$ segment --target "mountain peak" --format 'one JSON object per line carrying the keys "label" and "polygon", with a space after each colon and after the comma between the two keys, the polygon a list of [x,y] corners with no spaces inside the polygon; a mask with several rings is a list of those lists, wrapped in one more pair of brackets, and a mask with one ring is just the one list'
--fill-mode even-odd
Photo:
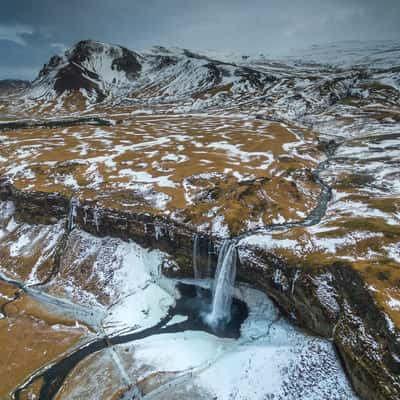
{"label": "mountain peak", "polygon": [[52,57],[39,73],[38,77],[35,81],[35,86],[43,88],[40,95],[46,95],[53,89],[56,95],[60,95],[66,92],[72,92],[78,90],[83,90],[89,93],[95,94],[97,100],[101,100],[105,98],[112,86],[120,86],[125,85],[137,78],[142,68],[139,54],[121,46],[108,44],[92,40],[83,40],[78,42],[69,49],[65,51],[63,55],[57,55]]}

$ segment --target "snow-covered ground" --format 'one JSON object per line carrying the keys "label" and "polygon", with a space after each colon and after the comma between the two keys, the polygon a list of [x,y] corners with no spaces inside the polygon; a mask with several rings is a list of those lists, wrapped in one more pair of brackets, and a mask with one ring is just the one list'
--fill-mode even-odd
{"label": "snow-covered ground", "polygon": [[[337,399],[355,399],[331,342],[309,336],[295,328],[282,317],[274,304],[264,294],[245,285],[239,285],[235,291],[235,296],[248,304],[249,314],[241,328],[240,339],[224,339],[202,331],[181,331],[150,336],[143,339],[115,346],[115,350],[106,349],[98,357],[85,359],[85,370],[79,370],[79,377],[85,382],[85,398],[96,400],[104,397],[112,387],[116,390],[126,387],[127,382],[135,382],[144,393],[144,398],[167,399],[191,398],[196,399],[217,398],[221,400],[274,399],[318,399],[331,397]],[[76,228],[70,235],[66,250],[74,262],[70,263],[71,258],[62,259],[59,273],[47,290],[52,294],[63,295],[73,307],[73,302],[80,304],[76,309],[93,309],[104,315],[101,326],[94,327],[99,335],[114,336],[118,334],[138,332],[157,324],[167,315],[169,307],[174,305],[179,295],[175,288],[176,282],[161,276],[162,265],[170,261],[167,255],[157,251],[149,251],[134,243],[111,238],[97,238]],[[68,399],[78,398],[83,394],[81,385],[71,385],[75,378],[74,370],[61,393],[68,388]],[[97,369],[111,369],[113,378],[102,386],[90,377],[95,373]],[[1,203],[1,207],[8,219],[12,218],[13,208],[11,203]],[[177,315],[165,325],[170,326],[184,322],[186,317]],[[40,289],[35,289],[35,298],[46,303],[48,294],[40,294]],[[90,270],[87,278],[82,278],[81,274],[84,269]]]}
{"label": "snow-covered ground", "polygon": [[[236,340],[218,338],[207,333],[191,331],[153,336],[131,344],[119,345],[118,350],[123,356],[125,368],[129,376],[135,376],[138,381],[146,381],[153,389],[143,398],[156,399],[178,399],[182,398],[202,399],[217,398],[223,400],[235,399],[240,400],[255,399],[312,399],[331,398],[348,400],[357,398],[352,391],[338,359],[332,344],[328,341],[311,337],[299,331],[285,321],[271,301],[261,292],[243,286],[238,289],[238,295],[247,302],[250,308],[250,315],[243,325],[240,339]],[[159,386],[151,381],[157,381],[157,377],[172,372],[171,379],[166,380]]]}

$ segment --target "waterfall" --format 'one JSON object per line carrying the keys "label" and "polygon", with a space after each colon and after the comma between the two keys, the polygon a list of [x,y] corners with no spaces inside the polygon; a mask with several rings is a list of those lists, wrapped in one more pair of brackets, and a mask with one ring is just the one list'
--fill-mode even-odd
{"label": "waterfall", "polygon": [[231,309],[237,265],[237,252],[235,242],[229,240],[225,240],[219,254],[217,268],[214,281],[212,304],[211,311],[206,318],[211,327],[216,328],[222,323],[230,322],[231,314]]}
{"label": "waterfall", "polygon": [[208,241],[207,250],[207,276],[208,278],[211,277],[212,263],[213,246],[211,241]]}
{"label": "waterfall", "polygon": [[201,275],[201,271],[199,266],[200,248],[200,238],[198,234],[197,233],[194,237],[193,243],[192,256],[193,267],[194,275],[194,279],[198,280],[202,278]]}
{"label": "waterfall", "polygon": [[72,231],[75,225],[75,219],[77,215],[77,209],[79,206],[79,200],[74,198],[71,198],[70,200],[68,213],[67,228],[68,233]]}
{"label": "waterfall", "polygon": [[[203,279],[207,279],[211,277],[212,257],[212,242],[203,237],[196,233],[193,239],[192,259],[194,275],[194,279],[199,280]],[[207,248],[207,253],[205,252]]]}
{"label": "waterfall", "polygon": [[97,232],[99,232],[100,220],[100,209],[96,206],[93,210],[93,219],[96,229]]}

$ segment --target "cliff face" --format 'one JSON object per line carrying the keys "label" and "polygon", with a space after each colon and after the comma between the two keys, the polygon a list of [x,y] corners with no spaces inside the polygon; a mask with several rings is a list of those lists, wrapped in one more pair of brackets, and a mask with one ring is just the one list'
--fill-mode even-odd
{"label": "cliff face", "polygon": [[[286,316],[299,326],[321,337],[332,338],[345,365],[348,374],[355,388],[362,398],[378,400],[396,399],[400,394],[399,359],[398,327],[388,323],[387,317],[370,294],[360,273],[348,262],[339,262],[328,265],[307,265],[291,262],[253,246],[241,244],[239,248],[240,263],[238,275],[239,279],[265,292],[274,299],[276,303]],[[171,255],[173,262],[165,266],[164,273],[169,276],[183,278],[193,277],[192,256],[194,232],[190,227],[174,223],[169,220],[150,216],[94,207],[89,204],[75,204],[72,224],[96,236],[109,236],[134,241],[150,249],[158,248]],[[40,193],[24,193],[3,182],[0,191],[0,200],[14,202],[18,219],[30,223],[53,224],[62,219],[66,221],[71,212],[71,203],[60,195]],[[204,244],[200,253],[200,262],[207,263],[207,241],[216,247],[221,243],[219,239],[203,236]],[[64,254],[69,260],[73,263],[73,254]]]}
{"label": "cliff face", "polygon": [[400,347],[398,340],[399,330],[389,322],[386,315],[368,291],[365,281],[357,270],[349,262],[335,263],[328,265],[306,265],[288,263],[268,253],[259,250],[244,247],[240,250],[241,262],[240,277],[265,290],[294,322],[317,335],[332,338],[344,363],[355,388],[363,399],[394,399],[399,396],[400,384],[398,377]]}

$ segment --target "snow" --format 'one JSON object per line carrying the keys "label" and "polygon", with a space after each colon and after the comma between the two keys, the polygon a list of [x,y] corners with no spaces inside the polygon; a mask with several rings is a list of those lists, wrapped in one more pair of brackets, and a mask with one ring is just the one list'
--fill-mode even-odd
{"label": "snow", "polygon": [[155,366],[158,370],[173,371],[183,371],[198,367],[223,354],[223,353],[233,340],[219,339],[214,336],[204,332],[193,332],[189,331],[170,334],[156,335],[137,342],[135,348],[135,358],[141,362]]}
{"label": "snow", "polygon": [[400,263],[400,243],[396,243],[385,247],[384,248],[387,252],[388,257],[392,258],[395,262]]}
{"label": "snow", "polygon": [[[217,398],[221,400],[228,400],[234,398],[239,400],[279,398],[316,400],[321,398],[356,399],[347,381],[332,344],[328,341],[308,336],[289,325],[280,315],[273,303],[262,292],[242,286],[237,289],[237,295],[249,302],[250,313],[242,328],[242,337],[237,340],[218,338],[204,332],[189,331],[152,336],[134,343],[132,351],[134,362],[125,361],[127,374],[136,374],[145,364],[149,370],[142,378],[155,376],[160,372],[174,373],[175,377],[148,394],[149,398],[168,400],[178,398],[177,394],[185,394],[187,398],[191,398],[192,394],[202,393],[205,398]],[[127,348],[127,343],[119,347]]]}
{"label": "snow", "polygon": [[337,294],[331,283],[333,279],[330,273],[325,273],[318,276],[314,281],[317,287],[316,293],[322,305],[332,312],[338,315],[340,311],[340,307],[338,303],[338,299]]}
{"label": "snow", "polygon": [[389,296],[389,299],[387,303],[390,308],[394,310],[399,311],[400,309],[400,300],[396,299],[392,298],[394,297]]}
{"label": "snow", "polygon": [[240,240],[239,245],[243,247],[248,246],[252,246],[272,252],[275,250],[284,249],[289,250],[300,257],[315,251],[321,251],[328,254],[337,255],[338,258],[345,258],[352,259],[350,249],[348,256],[340,256],[336,253],[342,249],[354,246],[360,241],[371,238],[382,238],[384,233],[376,232],[358,231],[350,232],[346,235],[335,237],[325,237],[316,234],[320,233],[329,232],[333,228],[323,228],[319,230],[317,226],[315,226],[307,229],[311,235],[304,235],[296,239],[290,239],[282,238],[284,230],[279,231],[272,233],[261,233],[250,235]]}
{"label": "snow", "polygon": [[134,171],[127,169],[123,169],[118,172],[121,177],[129,177],[136,182],[151,183],[155,183],[161,187],[168,187],[173,188],[178,186],[178,184],[170,180],[171,175],[164,176],[154,177],[147,172],[139,171]]}
{"label": "snow", "polygon": [[[102,239],[96,238],[76,228],[73,232],[74,240],[79,240],[80,252],[76,261],[77,264],[96,255],[92,268],[99,286],[111,299],[111,303],[107,310],[107,315],[103,322],[106,333],[111,335],[124,330],[140,330],[155,325],[166,315],[170,306],[174,304],[176,295],[173,282],[166,280],[161,274],[160,269],[166,255],[156,250],[149,251],[132,242],[123,242],[122,240],[106,238]],[[88,293],[84,294],[84,291],[80,291],[74,286],[80,282],[70,281],[71,286],[67,293],[74,297],[78,295],[80,302],[92,304],[94,298]],[[111,280],[109,277],[110,271],[112,271]],[[77,252],[70,247],[70,251]],[[95,304],[99,305],[96,300]]]}
{"label": "snow", "polygon": [[359,66],[371,68],[390,68],[399,65],[400,51],[398,41],[381,40],[371,41],[344,41],[325,44],[317,45],[304,49],[295,49],[289,57],[281,57],[285,61],[303,63],[315,62],[316,63],[344,67]]}

